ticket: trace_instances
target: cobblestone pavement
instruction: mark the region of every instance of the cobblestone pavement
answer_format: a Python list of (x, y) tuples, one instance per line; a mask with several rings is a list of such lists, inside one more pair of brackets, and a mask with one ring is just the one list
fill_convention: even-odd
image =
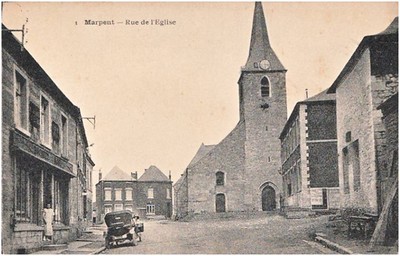
[(317, 254), (326, 253), (332, 254), (333, 252), (314, 242), (307, 235), (314, 230), (315, 226), (319, 226), (326, 222), (327, 218), (325, 216), (316, 218), (298, 219), (286, 219), (278, 215), (261, 214), (256, 216), (237, 218), (222, 218), (203, 220), (193, 220), (189, 222), (179, 222), (166, 220), (150, 221), (145, 222), (145, 231), (142, 235), (142, 241), (137, 246), (123, 245), (109, 249), (103, 252), (105, 254)]

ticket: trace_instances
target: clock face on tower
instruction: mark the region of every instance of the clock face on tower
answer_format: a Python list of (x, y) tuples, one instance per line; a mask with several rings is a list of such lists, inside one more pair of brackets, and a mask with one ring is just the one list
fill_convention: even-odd
[(270, 62), (267, 60), (262, 60), (259, 65), (261, 69), (262, 69), (266, 70), (270, 68)]

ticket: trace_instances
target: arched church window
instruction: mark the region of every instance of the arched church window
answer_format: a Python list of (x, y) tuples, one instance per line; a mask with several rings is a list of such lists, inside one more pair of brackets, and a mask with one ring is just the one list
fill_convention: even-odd
[(264, 97), (270, 97), (270, 84), (269, 80), (265, 75), (261, 80), (261, 96)]
[(216, 185), (223, 186), (225, 182), (224, 176), (225, 176), (223, 172), (219, 171), (216, 174)]

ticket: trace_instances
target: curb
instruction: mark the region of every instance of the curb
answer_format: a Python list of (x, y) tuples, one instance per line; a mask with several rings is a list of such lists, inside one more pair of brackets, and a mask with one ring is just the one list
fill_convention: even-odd
[(352, 251), (344, 247), (329, 240), (320, 236), (316, 236), (315, 239), (318, 242), (335, 251), (341, 254), (354, 254)]
[(105, 248), (107, 247), (102, 246), (104, 247), (102, 247), (99, 249), (98, 249), (92, 253), (90, 254), (93, 255), (99, 254), (107, 249)]

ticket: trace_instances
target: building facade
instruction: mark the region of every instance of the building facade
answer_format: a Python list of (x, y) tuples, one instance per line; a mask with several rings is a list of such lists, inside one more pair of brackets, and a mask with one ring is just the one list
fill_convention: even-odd
[(2, 253), (24, 253), (33, 251), (44, 245), (42, 211), (48, 204), (54, 211), (54, 230), (53, 243), (65, 243), (76, 238), (88, 224), (87, 218), (91, 218), (91, 195), (90, 184), (91, 174), (94, 164), (89, 155), (87, 141), (80, 111), (62, 92), (30, 54), (27, 50), (22, 48), (20, 43), (3, 24), (2, 31), (2, 170)]
[(284, 204), (285, 210), (297, 209), (312, 210), (337, 209), (340, 207), (340, 198), (337, 153), (336, 114), (335, 94), (328, 94), (326, 90), (313, 97), (297, 103), (280, 136), (281, 142), (281, 149), (283, 188), (282, 196)]
[(270, 44), (263, 9), (261, 3), (257, 2), (255, 5), (249, 55), (246, 64), (242, 67), (239, 82), (239, 98), (240, 120), (234, 129), (218, 144), (209, 149), (204, 155), (198, 156), (199, 152), (205, 151), (201, 147), (198, 152), (175, 186), (175, 201), (178, 205), (176, 214), (182, 216), (190, 213), (236, 211), (250, 211), (273, 210), (279, 208), (280, 189), (282, 184), (279, 172), (280, 166), (280, 146), (279, 135), (286, 121), (287, 115), (285, 69), (274, 52)]
[(352, 207), (364, 208), (368, 211), (377, 213), (380, 211), (378, 203), (380, 195), (380, 185), (377, 178), (381, 172), (385, 172), (386, 161), (385, 150), (386, 145), (385, 130), (382, 120), (382, 112), (376, 108), (383, 102), (398, 91), (398, 22), (397, 17), (386, 30), (378, 34), (364, 37), (362, 41), (328, 91), (336, 94), (336, 98), (338, 149), (339, 182), (341, 190), (341, 204), (343, 208)]
[(130, 210), (135, 214), (144, 217), (159, 216), (161, 215), (170, 218), (172, 214), (172, 181), (155, 166), (150, 166), (139, 179), (136, 179), (137, 174), (133, 173), (129, 175), (116, 166), (109, 173), (103, 180), (102, 177), (96, 185), (97, 223), (103, 222), (105, 214), (109, 212), (124, 210)]

